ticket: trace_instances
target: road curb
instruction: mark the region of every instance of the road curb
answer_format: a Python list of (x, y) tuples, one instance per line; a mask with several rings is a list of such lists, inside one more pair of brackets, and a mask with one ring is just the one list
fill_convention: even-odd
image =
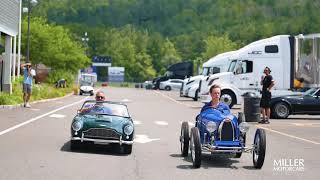
[[(61, 97), (54, 98), (48, 99), (44, 99), (30, 102), (30, 104), (34, 104), (44, 102), (48, 102), (57, 100), (65, 98), (70, 96), (74, 94), (75, 93), (70, 93), (66, 95)], [(23, 103), (15, 105), (0, 105), (0, 109), (11, 109), (23, 107)]]

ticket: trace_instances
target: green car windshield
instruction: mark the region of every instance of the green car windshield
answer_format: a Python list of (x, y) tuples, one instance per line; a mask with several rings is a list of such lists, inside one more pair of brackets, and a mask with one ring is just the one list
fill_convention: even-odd
[(118, 103), (108, 102), (106, 101), (102, 102), (90, 101), (86, 101), (83, 105), (81, 109), (80, 108), (80, 113), (90, 115), (109, 115), (113, 116), (130, 117), (126, 105)]

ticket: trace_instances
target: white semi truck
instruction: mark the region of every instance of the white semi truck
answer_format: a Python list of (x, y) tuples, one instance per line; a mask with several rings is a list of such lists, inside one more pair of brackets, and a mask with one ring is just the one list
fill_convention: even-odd
[(280, 35), (254, 42), (240, 49), (230, 57), (230, 65), (227, 72), (210, 75), (199, 81), (199, 94), (202, 102), (209, 102), (211, 99), (208, 92), (210, 87), (214, 84), (218, 84), (222, 87), (221, 96), (221, 100), (226, 103), (231, 107), (235, 104), (242, 104), (242, 99), (241, 95), (246, 92), (250, 91), (258, 93), (261, 88), (260, 81), (263, 74), (263, 69), (267, 66), (272, 70), (271, 74), (275, 81), (275, 85), (272, 91), (273, 96), (288, 94), (294, 93), (292, 91), (294, 79), (305, 78), (305, 85), (311, 87), (320, 85), (319, 69), (320, 61), (319, 52), (320, 34), (313, 34), (304, 36), (302, 35), (296, 36), (284, 35)]
[(227, 71), (230, 63), (229, 58), (229, 57), (235, 53), (235, 51), (229, 51), (231, 52), (226, 52), (213, 57), (203, 64), (202, 69), (202, 73), (199, 75), (184, 79), (184, 81), (181, 87), (180, 92), (180, 97), (186, 97), (193, 98), (193, 100), (197, 101), (199, 96), (199, 81), (205, 77), (206, 77), (211, 74), (214, 74)]

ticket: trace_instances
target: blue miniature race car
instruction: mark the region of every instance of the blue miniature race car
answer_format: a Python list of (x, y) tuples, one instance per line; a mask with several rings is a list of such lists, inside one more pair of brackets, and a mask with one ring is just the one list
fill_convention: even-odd
[(201, 167), (201, 155), (203, 152), (214, 153), (234, 154), (236, 158), (240, 158), (243, 152), (251, 152), (253, 155), (253, 164), (255, 168), (260, 169), (263, 165), (265, 157), (266, 147), (266, 135), (264, 130), (258, 128), (255, 133), (254, 142), (251, 147), (246, 147), (246, 133), (249, 129), (249, 124), (244, 121), (243, 113), (239, 113), (237, 117), (231, 114), (230, 111), (226, 111), (219, 109), (208, 108), (200, 113), (196, 118), (195, 127), (191, 127), (191, 132), (189, 135), (189, 126), (188, 122), (183, 122), (181, 128), (180, 142), (181, 146), (181, 153), (183, 157), (188, 156), (189, 145), (194, 169)]

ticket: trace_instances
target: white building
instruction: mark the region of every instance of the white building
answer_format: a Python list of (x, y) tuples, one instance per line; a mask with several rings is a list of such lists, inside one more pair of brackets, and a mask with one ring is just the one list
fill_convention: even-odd
[(2, 56), (3, 61), (0, 61), (0, 78), (1, 82), (0, 91), (3, 91), (11, 93), (12, 91), (11, 78), (12, 70), (15, 71), (15, 67), (16, 59), (16, 44), (17, 38), (16, 38), (19, 33), (19, 25), (20, 5), (20, 0), (1, 0), (0, 3), (0, 41), (1, 47), (4, 47), (4, 52)]

